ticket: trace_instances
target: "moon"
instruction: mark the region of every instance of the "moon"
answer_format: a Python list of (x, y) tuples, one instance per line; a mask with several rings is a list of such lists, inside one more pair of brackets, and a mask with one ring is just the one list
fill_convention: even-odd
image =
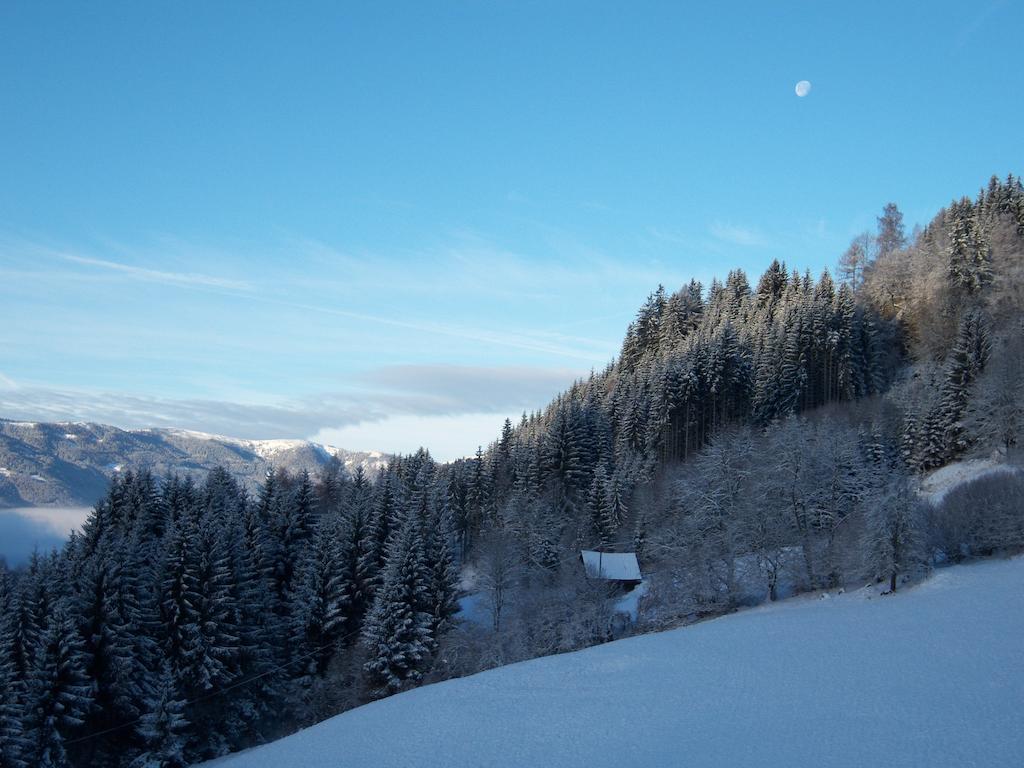
[(810, 82), (806, 80), (800, 80), (795, 87), (795, 92), (798, 97), (802, 98), (806, 96), (810, 93), (812, 86)]

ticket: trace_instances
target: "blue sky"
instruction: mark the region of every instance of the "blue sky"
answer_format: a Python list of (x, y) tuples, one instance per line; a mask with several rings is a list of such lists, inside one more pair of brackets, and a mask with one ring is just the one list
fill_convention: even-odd
[[(911, 223), (924, 222), (953, 196), (973, 194), (991, 173), (1021, 173), (1024, 77), (1019, 58), (1021, 3), (728, 3), (377, 3), (5, 3), (0, 9), (0, 416), (31, 419), (94, 419), (126, 426), (177, 426), (247, 437), (317, 437), (356, 449), (409, 450), (424, 442), (443, 458), (466, 453), (495, 434), (504, 416), (542, 405), (569, 381), (610, 360), (632, 315), (649, 291), (746, 267), (754, 279), (773, 257), (818, 273), (893, 199)], [(801, 78), (814, 84), (806, 99), (793, 94)]]

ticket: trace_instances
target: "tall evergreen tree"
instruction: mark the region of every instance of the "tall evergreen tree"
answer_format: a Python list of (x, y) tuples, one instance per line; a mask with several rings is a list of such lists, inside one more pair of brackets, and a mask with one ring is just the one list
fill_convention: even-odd
[(86, 659), (82, 641), (70, 611), (63, 601), (57, 601), (47, 616), (45, 627), (39, 639), (39, 647), (29, 679), (26, 697), (29, 731), (28, 764), (42, 768), (63, 768), (69, 764), (68, 742), (79, 732), (93, 703), (93, 689), (86, 672)]
[(588, 495), (587, 504), (590, 521), (590, 525), (597, 542), (597, 548), (602, 551), (611, 550), (617, 529), (615, 522), (608, 477), (603, 467), (598, 467), (594, 474)]
[(330, 518), (321, 524), (313, 539), (311, 556), (307, 559), (296, 597), (296, 616), (293, 629), (295, 640), (292, 645), (296, 658), (304, 660), (296, 671), (301, 673), (304, 678), (324, 677), (331, 661), (338, 652), (346, 628), (352, 590), (350, 579), (352, 575), (346, 569), (350, 559), (344, 549), (346, 543), (341, 530), (345, 524), (340, 518)]
[(948, 235), (948, 274), (952, 285), (970, 295), (978, 294), (992, 282), (991, 248), (987, 236), (979, 219), (977, 207), (965, 198), (949, 208), (948, 217), (949, 226)]
[(450, 510), (446, 507), (441, 507), (429, 521), (425, 533), (426, 539), (425, 550), (427, 565), (430, 572), (429, 592), (430, 590), (431, 635), (436, 643), (451, 626), (451, 622), (458, 611), (457, 595), (459, 582), (459, 572), (452, 556), (454, 537), (454, 527)]
[(28, 746), (24, 732), (25, 680), (18, 675), (15, 645), (16, 598), (13, 581), (5, 566), (0, 562), (0, 765), (4, 768), (29, 768), (25, 756)]
[(184, 768), (188, 763), (186, 759), (186, 743), (189, 724), (184, 714), (185, 706), (170, 668), (165, 665), (160, 673), (149, 708), (140, 718), (136, 730), (139, 739), (144, 746), (142, 751), (130, 764), (129, 768)]
[(381, 585), (366, 623), (363, 636), (368, 655), (365, 670), (373, 687), (382, 693), (392, 693), (420, 680), (430, 659), (434, 639), (430, 631), (434, 616), (421, 608), (429, 603), (430, 574), (425, 562), (423, 543), (419, 522), (411, 518), (406, 521), (391, 542)]

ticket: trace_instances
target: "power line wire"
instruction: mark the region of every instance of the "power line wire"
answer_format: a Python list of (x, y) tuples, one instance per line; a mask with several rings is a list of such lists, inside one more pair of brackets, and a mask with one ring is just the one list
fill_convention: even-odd
[[(326, 649), (336, 646), (349, 639), (359, 634), (361, 630), (356, 630), (331, 642), (318, 647), (309, 652), (293, 658), (278, 666), (247, 678), (238, 680), (225, 687), (196, 698), (182, 702), (182, 706), (188, 706), (206, 701), (242, 687), (273, 673), (283, 671), (294, 663), (307, 659)], [(66, 745), (71, 745), (84, 742), (140, 723), (144, 715), (132, 720), (88, 735), (65, 741)]]

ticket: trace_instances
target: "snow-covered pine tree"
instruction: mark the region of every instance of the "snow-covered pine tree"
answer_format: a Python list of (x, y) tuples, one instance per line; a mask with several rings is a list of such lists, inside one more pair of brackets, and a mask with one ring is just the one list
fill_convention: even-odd
[(785, 336), (782, 324), (773, 324), (766, 332), (766, 336), (760, 340), (754, 370), (753, 417), (756, 423), (763, 425), (769, 424), (782, 413), (784, 399), (782, 389), (782, 368), (785, 344)]
[(355, 475), (338, 531), (340, 539), (339, 553), (344, 561), (339, 565), (342, 581), (346, 589), (344, 635), (355, 635), (360, 632), (366, 614), (372, 604), (378, 571), (372, 522), (372, 489), (360, 467)]
[(90, 554), (103, 541), (107, 540), (115, 535), (115, 508), (119, 503), (122, 479), (114, 476), (106, 494), (94, 507), (87, 517), (82, 527), (82, 546), (85, 553)]
[(836, 375), (835, 387), (838, 399), (846, 401), (856, 396), (858, 373), (853, 370), (854, 362), (854, 347), (853, 330), (856, 308), (853, 292), (848, 283), (843, 283), (836, 294), (835, 307), (836, 343), (835, 353)]
[(503, 461), (507, 463), (511, 461), (514, 436), (511, 420), (507, 417), (503, 423), (501, 435), (498, 445), (498, 449)]
[(232, 623), (230, 556), (216, 530), (199, 524), (197, 509), (185, 513), (170, 530), (161, 591), (161, 606), (164, 623), (163, 640), (165, 657), (183, 694), (198, 703), (187, 708), (185, 714), (190, 724), (189, 759), (196, 760), (218, 756), (228, 750), (227, 723), (211, 714), (217, 705), (201, 698), (227, 684), (238, 676), (239, 637)]
[(587, 506), (591, 529), (599, 550), (608, 552), (612, 547), (617, 529), (615, 523), (607, 474), (603, 466), (599, 466), (594, 473), (587, 499)]
[[(318, 473), (316, 485), (317, 499), (317, 509), (322, 514), (335, 514), (340, 513), (347, 500), (351, 489), (344, 466), (337, 455), (332, 455)], [(361, 465), (357, 471), (363, 472)]]
[(189, 724), (184, 714), (185, 704), (169, 666), (165, 664), (162, 668), (145, 712), (140, 718), (135, 730), (143, 748), (139, 755), (129, 764), (129, 768), (182, 768), (188, 764), (186, 757), (186, 747)]
[(425, 562), (422, 529), (418, 520), (409, 517), (391, 541), (381, 584), (366, 622), (363, 635), (368, 657), (364, 667), (372, 687), (379, 693), (393, 693), (420, 680), (430, 660), (433, 639), (431, 635), (432, 615), (419, 607), (429, 603), (430, 574)]
[(25, 755), (28, 743), (25, 737), (23, 723), (26, 718), (25, 706), (25, 680), (18, 675), (15, 653), (15, 643), (17, 611), (13, 580), (5, 565), (0, 562), (0, 767), (5, 768), (29, 768)]
[(558, 505), (571, 514), (575, 511), (579, 497), (585, 490), (586, 472), (579, 450), (576, 419), (569, 402), (563, 402), (555, 404), (555, 411), (546, 431), (541, 448), (541, 472), (544, 483), (549, 487)]
[(559, 541), (561, 537), (560, 521), (552, 507), (535, 498), (526, 502), (526, 555), (530, 563), (545, 574), (550, 575), (557, 570), (560, 558)]
[(642, 509), (635, 516), (634, 530), (633, 534), (632, 543), (633, 548), (639, 561), (643, 561), (647, 551), (648, 529), (648, 523), (646, 511)]
[[(74, 592), (69, 604), (81, 633), (87, 673), (93, 685), (94, 705), (87, 718), (86, 731), (101, 732), (138, 717), (150, 692), (152, 673), (158, 650), (143, 621), (141, 600), (149, 600), (148, 588), (139, 584), (139, 575), (131, 569), (139, 564), (132, 559), (128, 544), (132, 540), (121, 537), (102, 541), (75, 569)], [(85, 748), (89, 762), (109, 763), (125, 751), (126, 745), (119, 732), (91, 738)], [(149, 572), (141, 570), (143, 578)]]
[[(444, 484), (443, 492), (445, 504), (451, 516), (460, 561), (464, 561), (467, 555), (468, 533), (468, 485), (465, 481), (465, 465), (457, 465), (449, 468)], [(511, 493), (519, 495), (524, 482), (526, 474), (525, 470), (515, 469), (516, 478)]]
[(468, 484), (466, 504), (467, 508), (468, 550), (472, 545), (473, 541), (483, 525), (491, 505), (491, 483), (488, 474), (482, 446), (478, 446), (476, 453), (471, 461), (471, 470)]
[(628, 496), (628, 488), (622, 472), (616, 472), (611, 478), (609, 486), (610, 494), (610, 505), (611, 519), (616, 529), (620, 528), (626, 521), (629, 515)]
[(1024, 336), (1018, 333), (1003, 339), (992, 357), (992, 363), (978, 384), (978, 392), (968, 407), (967, 426), (970, 438), (981, 441), (985, 444), (997, 446), (1005, 453), (1009, 453), (1021, 440), (1024, 429)]
[(290, 596), (296, 585), (307, 543), (312, 537), (315, 527), (315, 492), (308, 472), (303, 470), (300, 474), (296, 485), (285, 502), (278, 507), (276, 523), (279, 547), (277, 553), (278, 558), (274, 572), (279, 593), (284, 596)]
[(430, 573), (430, 608), (432, 617), (431, 634), (436, 643), (450, 627), (453, 618), (458, 611), (457, 597), (459, 582), (459, 570), (453, 559), (454, 529), (451, 513), (447, 506), (443, 506), (434, 513), (426, 528), (426, 558)]
[(379, 589), (387, 557), (388, 542), (396, 529), (396, 523), (401, 516), (400, 510), (402, 493), (397, 481), (390, 469), (379, 471), (373, 490), (371, 513), (369, 519), (369, 550), (363, 570), (373, 574), (374, 593)]
[(810, 345), (806, 343), (808, 327), (803, 302), (787, 308), (787, 314), (780, 369), (781, 379), (779, 387), (780, 396), (778, 416), (793, 414), (803, 405), (808, 381), (807, 364), (807, 356)]
[(293, 628), (294, 639), (291, 646), (296, 659), (302, 659), (302, 663), (295, 663), (291, 672), (302, 680), (302, 686), (308, 685), (309, 680), (324, 676), (332, 659), (339, 650), (340, 640), (346, 629), (351, 592), (350, 575), (346, 567), (350, 564), (350, 556), (344, 551), (347, 544), (343, 529), (347, 524), (339, 517), (330, 517), (323, 520), (313, 538), (311, 555), (306, 559), (297, 590), (295, 602), (296, 613)]
[(35, 665), (35, 660), (41, 646), (41, 637), (45, 629), (51, 600), (48, 590), (48, 583), (52, 577), (46, 562), (36, 550), (29, 557), (28, 566), (19, 573), (14, 589), (9, 628), (8, 651), (17, 677), (22, 680), (28, 680)]
[(272, 563), (261, 546), (264, 540), (259, 506), (247, 502), (237, 513), (238, 517), (225, 532), (231, 565), (231, 619), (237, 638), (237, 677), (251, 681), (235, 693), (227, 703), (226, 730), (234, 744), (244, 746), (263, 739), (265, 722), (279, 720), (274, 710), (283, 689), (282, 674), (277, 664), (283, 653), (279, 634), (281, 625), (274, 613), (275, 602), (270, 579)]
[(93, 689), (86, 672), (86, 657), (81, 637), (66, 603), (62, 600), (54, 603), (46, 617), (45, 627), (39, 639), (39, 646), (28, 681), (25, 710), (27, 714), (29, 747), (26, 754), (28, 763), (39, 768), (64, 768), (70, 764), (67, 742), (79, 734), (93, 703)]
[(948, 273), (950, 282), (953, 286), (969, 295), (976, 295), (992, 282), (991, 247), (979, 217), (977, 208), (968, 198), (964, 198), (950, 206), (947, 215), (948, 239)]
[(973, 383), (979, 374), (983, 371), (991, 352), (990, 327), (986, 314), (977, 308), (965, 313), (961, 321), (956, 341), (947, 360), (938, 399), (925, 420), (920, 466), (925, 469), (941, 466), (967, 449), (967, 435), (964, 424)]

